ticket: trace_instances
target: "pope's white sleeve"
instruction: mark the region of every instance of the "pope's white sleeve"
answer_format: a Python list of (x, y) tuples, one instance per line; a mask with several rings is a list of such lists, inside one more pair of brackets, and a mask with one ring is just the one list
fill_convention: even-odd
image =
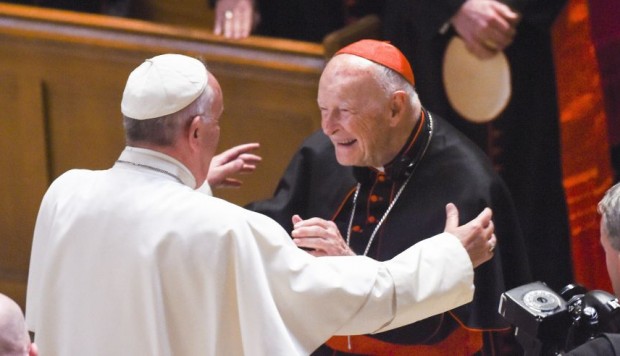
[(340, 335), (350, 335), (363, 333), (363, 326), (367, 321), (364, 309), (378, 299), (384, 299), (387, 293), (392, 293), (392, 316), (387, 318), (388, 322), (374, 332), (380, 332), (406, 325), (455, 308), (469, 302), (473, 299), (474, 286), (473, 281), (474, 272), (470, 258), (458, 238), (448, 233), (445, 233), (426, 239), (414, 245), (392, 259), (384, 262), (379, 270), (373, 289), (368, 298), (367, 302), (353, 318), (336, 333)]

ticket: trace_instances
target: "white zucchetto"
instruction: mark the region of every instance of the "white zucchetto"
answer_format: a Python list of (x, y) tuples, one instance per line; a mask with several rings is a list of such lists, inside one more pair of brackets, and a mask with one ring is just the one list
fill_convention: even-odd
[(148, 59), (130, 73), (128, 78), (121, 103), (121, 113), (130, 118), (140, 120), (152, 119), (177, 112), (186, 107), (201, 95), (208, 83), (208, 77), (205, 65), (197, 59), (183, 55), (175, 54), (165, 54)]

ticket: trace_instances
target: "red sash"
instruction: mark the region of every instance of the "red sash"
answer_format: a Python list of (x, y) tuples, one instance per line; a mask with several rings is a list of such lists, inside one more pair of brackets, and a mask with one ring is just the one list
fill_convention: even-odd
[(350, 349), (349, 344), (348, 336), (334, 336), (325, 343), (334, 350), (351, 353), (371, 355), (409, 356), (412, 355), (437, 356), (454, 355), (471, 355), (481, 350), (483, 345), (483, 332), (476, 330), (469, 330), (462, 327), (458, 327), (445, 339), (433, 345), (407, 345), (395, 344), (379, 340), (369, 336), (363, 335), (350, 336)]

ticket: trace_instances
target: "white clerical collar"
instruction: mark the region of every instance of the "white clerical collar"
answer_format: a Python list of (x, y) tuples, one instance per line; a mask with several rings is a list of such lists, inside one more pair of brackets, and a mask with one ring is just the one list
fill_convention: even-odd
[(193, 189), (196, 189), (196, 182), (194, 177), (186, 166), (177, 160), (163, 153), (149, 149), (134, 147), (130, 146), (126, 146), (116, 163), (124, 163), (157, 171), (177, 180)]

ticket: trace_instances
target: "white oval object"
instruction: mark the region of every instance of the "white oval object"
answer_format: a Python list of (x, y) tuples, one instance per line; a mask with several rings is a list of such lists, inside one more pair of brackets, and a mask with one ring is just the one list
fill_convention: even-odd
[(444, 54), (443, 69), (443, 77), (444, 85), (448, 99), (454, 110), (469, 121), (476, 123), (485, 123), (493, 120), (504, 110), (508, 103), (511, 95), (511, 80), (509, 63), (504, 53), (499, 51), (493, 58), (481, 60), (468, 51), (463, 40), (456, 35), (450, 41)]

